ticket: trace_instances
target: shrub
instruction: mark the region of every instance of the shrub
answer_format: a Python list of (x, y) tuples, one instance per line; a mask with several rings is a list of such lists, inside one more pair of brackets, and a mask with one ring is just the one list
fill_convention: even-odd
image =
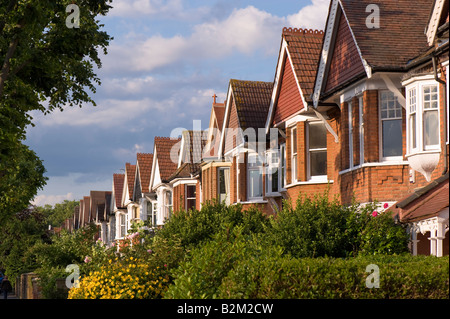
[(408, 245), (409, 236), (404, 227), (394, 221), (391, 213), (379, 213), (375, 216), (371, 215), (377, 208), (377, 203), (362, 206), (355, 204), (348, 206), (341, 206), (337, 199), (329, 201), (326, 193), (312, 198), (299, 198), (294, 209), (288, 202), (275, 220), (272, 221), (271, 236), (274, 243), (281, 246), (294, 257), (337, 257), (341, 258), (360, 254), (364, 255), (385, 254), (400, 254), (408, 251)]
[(243, 227), (243, 232), (247, 234), (263, 232), (265, 228), (270, 226), (269, 219), (261, 212), (256, 208), (252, 208), (246, 211), (242, 211), (242, 205), (237, 205), (227, 206), (226, 204), (215, 201), (204, 204), (200, 210), (180, 211), (173, 215), (157, 233), (157, 237), (167, 238), (176, 237), (180, 239), (182, 247), (194, 247), (199, 244), (210, 239), (221, 230), (222, 225), (226, 225), (231, 228), (239, 225)]

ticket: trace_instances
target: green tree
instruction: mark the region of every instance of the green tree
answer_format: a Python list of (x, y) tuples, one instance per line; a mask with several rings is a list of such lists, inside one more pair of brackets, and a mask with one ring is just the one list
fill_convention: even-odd
[[(46, 114), (56, 109), (62, 110), (66, 106), (81, 106), (85, 103), (95, 104), (88, 93), (96, 91), (95, 86), (101, 83), (94, 71), (94, 67), (101, 68), (100, 52), (107, 53), (106, 48), (112, 38), (105, 32), (101, 30), (102, 24), (95, 18), (99, 15), (106, 15), (110, 8), (111, 0), (79, 0), (77, 4), (79, 9), (79, 28), (70, 28), (65, 24), (69, 15), (65, 10), (72, 0), (8, 0), (0, 2), (0, 176), (2, 189), (7, 189), (19, 170), (18, 166), (22, 164), (21, 156), (35, 157), (29, 161), (29, 168), (33, 169), (33, 162), (37, 174), (43, 175), (38, 158), (22, 145), (28, 125), (33, 125), (30, 111), (40, 111)], [(19, 198), (11, 199), (10, 195), (0, 198), (0, 214), (17, 211), (17, 203), (11, 204), (10, 201), (20, 202), (24, 209), (37, 191), (35, 184), (31, 184), (26, 192), (27, 196), (23, 195)], [(25, 183), (23, 189), (29, 185)]]
[(48, 204), (42, 207), (40, 206), (37, 207), (37, 210), (43, 213), (46, 219), (46, 223), (55, 227), (59, 227), (67, 219), (74, 215), (74, 208), (79, 205), (79, 201), (75, 200), (70, 201), (65, 199), (62, 203), (57, 203), (53, 206), (49, 205)]

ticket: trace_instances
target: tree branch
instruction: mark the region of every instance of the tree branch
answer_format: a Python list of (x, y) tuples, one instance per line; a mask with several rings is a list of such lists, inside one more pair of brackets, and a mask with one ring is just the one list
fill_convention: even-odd
[(17, 36), (15, 39), (11, 41), (7, 52), (4, 61), (2, 68), (0, 72), (0, 100), (2, 97), (3, 93), (4, 85), (9, 75), (10, 67), (10, 60), (13, 56), (17, 47), (19, 40)]

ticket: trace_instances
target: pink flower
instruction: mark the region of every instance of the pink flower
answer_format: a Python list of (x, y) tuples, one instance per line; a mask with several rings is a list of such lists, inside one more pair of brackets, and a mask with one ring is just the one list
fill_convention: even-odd
[(373, 211), (372, 214), (373, 217), (375, 217), (379, 214), (378, 213), (377, 211)]
[(153, 250), (149, 249), (146, 251), (150, 254), (153, 252), (151, 251)]
[(92, 261), (91, 257), (87, 256), (86, 256), (84, 260), (85, 263), (88, 263)]
[(167, 264), (164, 264), (164, 267), (167, 267)]
[(387, 209), (389, 206), (388, 202), (387, 204), (386, 202), (383, 207), (385, 208), (383, 209)]

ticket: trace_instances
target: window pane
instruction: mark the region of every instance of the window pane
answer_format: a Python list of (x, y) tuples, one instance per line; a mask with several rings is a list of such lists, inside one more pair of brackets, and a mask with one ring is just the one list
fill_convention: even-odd
[(187, 205), (186, 210), (188, 210), (195, 209), (196, 207), (196, 200), (194, 199), (188, 199), (187, 201)]
[(327, 148), (326, 132), (326, 128), (324, 124), (322, 123), (310, 123), (309, 126), (309, 149)]
[(398, 156), (402, 156), (402, 133), (401, 120), (386, 120), (382, 122), (382, 139), (383, 157)]
[(295, 128), (293, 129), (292, 130), (292, 149), (294, 154), (297, 153), (297, 129)]
[(316, 151), (310, 153), (310, 165), (311, 169), (310, 174), (311, 176), (315, 176), (326, 175), (327, 173), (327, 152), (325, 151)]
[(186, 188), (186, 198), (195, 198), (196, 196), (196, 185), (187, 185)]
[(416, 124), (416, 114), (412, 114), (411, 116), (410, 114), (410, 127), (411, 137), (410, 135), (411, 141), (411, 146), (413, 149), (417, 147), (417, 141)]
[(401, 117), (402, 111), (401, 106), (398, 102), (397, 97), (394, 96), (394, 93), (389, 91), (390, 92), (383, 92), (381, 95), (381, 118), (384, 119), (398, 118)]
[(249, 171), (249, 197), (261, 197), (262, 195), (262, 175), (260, 171), (261, 170), (259, 170), (254, 169)]
[(272, 175), (272, 180), (271, 191), (274, 192), (278, 192), (278, 169), (274, 169)]
[(434, 145), (438, 145), (439, 143), (439, 126), (438, 111), (427, 111), (425, 112), (424, 113), (424, 142), (425, 146)]

